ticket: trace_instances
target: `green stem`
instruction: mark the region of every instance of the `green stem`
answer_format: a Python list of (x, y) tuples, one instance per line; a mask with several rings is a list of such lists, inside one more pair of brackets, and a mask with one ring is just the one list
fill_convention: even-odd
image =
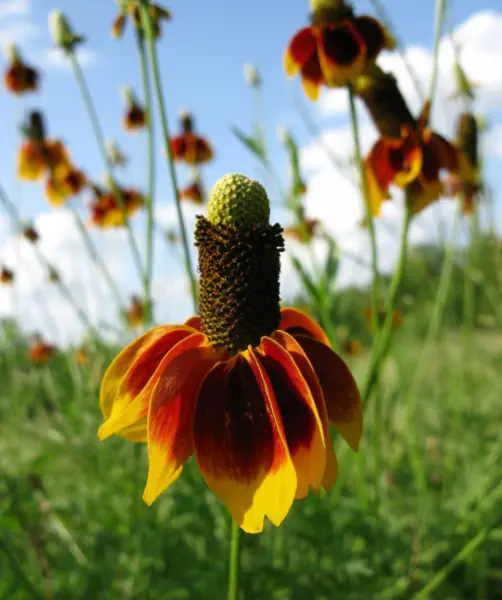
[(429, 96), (430, 106), (430, 111), (429, 116), (432, 115), (432, 109), (435, 98), (439, 67), (439, 50), (441, 37), (443, 30), (444, 21), (446, 10), (446, 0), (436, 0), (435, 24), (434, 39), (433, 62), (433, 67), (431, 79)]
[(149, 10), (149, 4), (148, 0), (140, 0), (142, 23), (145, 31), (156, 95), (160, 113), (162, 132), (167, 156), (171, 182), (181, 235), (184, 253), (184, 259), (186, 272), (190, 282), (191, 293), (195, 312), (198, 310), (198, 298), (197, 283), (192, 264), (189, 247), (186, 227), (182, 210), (181, 203), (180, 194), (171, 146), (166, 105), (163, 93), (159, 69), (151, 16)]
[(26, 575), (22, 569), (20, 565), (20, 561), (12, 554), (7, 546), (0, 537), (0, 548), (6, 555), (8, 560), (11, 564), (13, 572), (17, 573), (19, 579), (23, 582), (25, 586), (30, 592), (31, 598), (35, 599), (39, 599), (43, 600), (44, 596), (36, 590), (35, 586), (31, 582)]
[(232, 518), (232, 525), (230, 547), (228, 583), (228, 589), (227, 600), (237, 600), (238, 596), (240, 563), (240, 541), (241, 531), (239, 526)]
[(106, 150), (105, 138), (99, 120), (89, 89), (81, 68), (73, 52), (69, 52), (68, 55), (85, 106), (89, 116), (96, 140), (99, 151), (102, 157), (111, 186), (118, 203), (123, 212), (125, 225), (133, 258), (137, 269), (138, 275), (143, 279), (143, 270), (141, 258), (138, 246), (134, 236), (126, 210), (124, 199), (120, 190), (115, 182), (113, 168)]
[(354, 142), (356, 161), (359, 169), (362, 195), (365, 202), (366, 216), (371, 248), (373, 278), (372, 285), (372, 307), (373, 315), (372, 320), (375, 333), (377, 333), (379, 328), (378, 324), (380, 308), (380, 277), (378, 269), (378, 256), (376, 234), (371, 206), (368, 184), (361, 150), (360, 135), (356, 108), (355, 105), (355, 97), (352, 86), (349, 84), (348, 89), (352, 130)]
[(136, 39), (139, 58), (145, 104), (147, 117), (148, 131), (147, 156), (148, 166), (147, 177), (148, 181), (147, 186), (147, 227), (146, 250), (144, 281), (144, 290), (146, 313), (146, 322), (149, 323), (153, 321), (153, 309), (151, 301), (151, 288), (153, 272), (154, 228), (154, 205), (155, 183), (155, 139), (153, 119), (153, 106), (151, 94), (148, 68), (146, 58), (145, 46), (144, 41), (139, 29), (136, 29)]

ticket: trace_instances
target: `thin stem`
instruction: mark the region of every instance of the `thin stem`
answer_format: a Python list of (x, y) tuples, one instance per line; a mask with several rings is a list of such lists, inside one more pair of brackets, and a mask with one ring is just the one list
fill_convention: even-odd
[(144, 291), (147, 323), (153, 321), (151, 297), (151, 289), (153, 270), (154, 230), (154, 205), (155, 183), (155, 137), (153, 119), (153, 106), (151, 94), (148, 68), (147, 64), (144, 40), (139, 29), (136, 28), (136, 37), (138, 53), (140, 61), (140, 67), (147, 118), (148, 131), (147, 154), (148, 169), (147, 170), (147, 194), (146, 198), (147, 226), (145, 267), (144, 278)]
[(197, 282), (192, 265), (187, 233), (186, 227), (182, 210), (181, 203), (180, 194), (171, 146), (166, 105), (164, 98), (159, 69), (151, 16), (149, 9), (149, 4), (148, 0), (140, 0), (142, 23), (145, 31), (156, 95), (160, 114), (163, 139), (167, 156), (171, 182), (181, 235), (184, 254), (185, 269), (190, 282), (191, 293), (195, 312), (197, 312), (198, 306), (198, 299)]
[(229, 561), (228, 588), (227, 600), (237, 600), (238, 596), (240, 563), (240, 541), (241, 531), (239, 526), (232, 518), (232, 524)]
[(435, 25), (433, 59), (433, 67), (429, 94), (430, 108), (429, 117), (432, 113), (432, 109), (435, 98), (439, 67), (439, 49), (441, 37), (443, 30), (444, 21), (446, 10), (446, 0), (436, 0)]
[(133, 257), (139, 276), (143, 278), (143, 270), (141, 258), (138, 246), (134, 236), (126, 210), (124, 200), (114, 178), (113, 166), (106, 151), (105, 139), (94, 103), (89, 89), (81, 68), (73, 52), (69, 52), (68, 55), (85, 106), (88, 113), (95, 136), (98, 148), (104, 162), (108, 178), (117, 201), (123, 212), (125, 225)]
[(378, 269), (378, 256), (376, 234), (371, 206), (368, 184), (362, 156), (360, 141), (360, 135), (356, 108), (355, 105), (355, 97), (352, 86), (349, 84), (348, 88), (350, 108), (351, 121), (355, 150), (355, 156), (360, 174), (361, 189), (365, 203), (367, 225), (370, 239), (372, 260), (372, 270), (373, 274), (372, 289), (372, 297), (373, 323), (374, 331), (378, 333), (378, 318), (380, 307), (380, 277)]

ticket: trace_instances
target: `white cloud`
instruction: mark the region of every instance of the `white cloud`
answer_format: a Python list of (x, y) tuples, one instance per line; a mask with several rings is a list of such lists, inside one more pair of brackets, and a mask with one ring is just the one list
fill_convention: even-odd
[[(71, 69), (71, 63), (64, 53), (64, 52), (57, 48), (50, 48), (45, 54), (41, 62), (42, 66), (47, 69)], [(96, 65), (99, 60), (97, 53), (90, 49), (85, 47), (79, 47), (76, 51), (76, 57), (81, 67), (85, 68)]]
[(0, 5), (0, 22), (8, 17), (20, 15), (27, 15), (30, 11), (30, 7), (29, 0), (2, 0), (2, 3)]

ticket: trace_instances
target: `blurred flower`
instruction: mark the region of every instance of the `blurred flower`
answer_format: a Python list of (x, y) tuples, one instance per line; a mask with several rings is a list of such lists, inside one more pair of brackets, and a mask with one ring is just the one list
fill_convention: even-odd
[(188, 165), (193, 166), (202, 164), (211, 160), (214, 154), (210, 145), (206, 139), (195, 135), (193, 131), (194, 127), (193, 118), (191, 114), (184, 111), (181, 115), (180, 121), (182, 132), (180, 135), (171, 138), (171, 147), (174, 159), (177, 161), (183, 161)]
[[(143, 35), (141, 16), (140, 8), (135, 0), (123, 0), (119, 1), (119, 12), (111, 27), (111, 34), (114, 39), (118, 39), (122, 37), (126, 23), (127, 18), (131, 19), (140, 34)], [(150, 3), (149, 8), (152, 23), (154, 38), (157, 39), (161, 36), (161, 24), (163, 20), (167, 21), (171, 19), (171, 15), (168, 10), (156, 4)]]
[[(125, 214), (129, 217), (136, 213), (140, 208), (144, 206), (145, 200), (139, 191), (132, 189), (127, 189), (117, 186), (116, 190), (104, 190), (99, 186), (93, 184), (94, 198), (90, 205), (91, 217), (91, 224), (100, 228), (120, 227), (124, 225), (126, 221)], [(123, 203), (123, 207), (117, 198), (117, 194), (121, 196)]]
[(2, 268), (0, 272), (0, 283), (3, 284), (9, 284), (13, 282), (15, 277), (14, 272), (10, 269), (6, 267), (2, 267)]
[(205, 197), (205, 193), (200, 180), (198, 176), (196, 176), (190, 185), (180, 191), (180, 197), (181, 199), (190, 201), (198, 205), (203, 205)]
[(40, 236), (36, 229), (35, 229), (33, 225), (29, 224), (25, 224), (23, 227), (21, 234), (24, 238), (32, 243), (37, 243), (40, 238)]
[(174, 245), (179, 243), (180, 242), (180, 238), (178, 232), (174, 229), (170, 229), (166, 230), (165, 235), (167, 240), (169, 244)]
[(10, 62), (4, 77), (5, 87), (14, 94), (19, 95), (29, 92), (37, 91), (39, 79), (39, 75), (37, 71), (23, 62), (17, 49), (14, 45), (10, 45), (7, 50), (7, 55)]
[(81, 348), (76, 349), (74, 355), (76, 363), (80, 365), (85, 365), (89, 363), (89, 358), (87, 350), (83, 347), (79, 347)]
[(417, 214), (444, 193), (444, 186), (439, 176), (442, 169), (466, 176), (470, 173), (470, 168), (465, 158), (453, 145), (441, 136), (431, 131), (427, 126), (430, 104), (426, 103), (418, 119), (413, 118), (393, 76), (384, 72), (375, 65), (371, 71), (358, 79), (355, 85), (355, 90), (365, 104), (381, 136), (372, 148), (365, 161), (367, 182), (372, 213), (375, 217), (380, 214), (382, 202), (390, 197), (389, 190), (391, 183), (405, 189), (411, 214)]
[(82, 44), (85, 40), (84, 36), (77, 34), (75, 34), (66, 16), (60, 10), (52, 10), (48, 18), (49, 30), (55, 45), (65, 52), (67, 55), (73, 53), (78, 45)]
[(299, 242), (306, 243), (310, 242), (315, 235), (317, 229), (320, 225), (320, 221), (317, 219), (305, 219), (303, 222), (297, 225), (284, 228), (284, 237), (289, 238), (295, 240)]
[(312, 100), (318, 100), (320, 86), (335, 87), (343, 87), (361, 75), (376, 59), (382, 48), (394, 49), (395, 43), (382, 24), (377, 20), (368, 16), (356, 17), (351, 7), (341, 0), (311, 0), (312, 9), (311, 20), (312, 25), (299, 30), (290, 42), (286, 51), (284, 63), (287, 75), (291, 77), (300, 72), (305, 93)]
[(123, 95), (126, 106), (126, 111), (123, 118), (123, 126), (126, 131), (131, 132), (135, 132), (145, 127), (147, 123), (147, 117), (144, 108), (140, 105), (133, 92), (130, 88), (124, 88)]
[(87, 184), (86, 176), (82, 171), (71, 165), (61, 165), (54, 170), (46, 182), (45, 188), (46, 196), (52, 205), (57, 206), (64, 204), (65, 200), (70, 197), (77, 195), (84, 189)]
[(305, 498), (311, 490), (332, 489), (337, 477), (337, 463), (330, 436), (330, 420), (353, 449), (357, 450), (362, 431), (362, 405), (355, 381), (342, 359), (333, 351), (323, 330), (317, 323), (296, 309), (279, 307), (280, 254), (284, 246), (280, 225), (268, 225), (270, 209), (267, 195), (261, 184), (236, 174), (223, 177), (212, 190), (208, 208), (209, 219), (198, 217), (195, 234), (199, 255), (200, 288), (199, 301), (200, 317), (194, 316), (183, 325), (166, 325), (154, 328), (125, 348), (112, 362), (103, 378), (100, 401), (105, 421), (98, 432), (101, 440), (115, 433), (133, 441), (148, 441), (149, 471), (143, 498), (150, 505), (181, 473), (184, 464), (194, 453), (200, 470), (210, 488), (228, 508), (234, 520), (248, 533), (262, 532), (265, 515), (277, 526), (286, 516), (295, 498)]
[(362, 344), (359, 340), (355, 339), (346, 339), (343, 343), (342, 348), (344, 353), (352, 356), (356, 356), (361, 354), (363, 348)]
[(49, 267), (48, 274), (48, 279), (50, 283), (56, 283), (60, 281), (60, 277), (57, 271), (57, 270), (52, 267)]
[(106, 151), (108, 160), (111, 165), (118, 166), (125, 166), (127, 163), (127, 158), (125, 154), (121, 152), (121, 151), (117, 144), (113, 141), (107, 139), (106, 146)]
[(48, 363), (50, 359), (54, 356), (57, 350), (55, 345), (44, 342), (43, 339), (36, 335), (29, 349), (28, 355), (31, 362), (39, 364), (44, 364)]
[(145, 322), (145, 304), (142, 299), (137, 296), (133, 295), (131, 298), (131, 304), (125, 311), (124, 317), (126, 321), (131, 328), (138, 328), (144, 326)]
[(261, 85), (261, 78), (258, 71), (254, 65), (250, 63), (246, 63), (244, 66), (244, 77), (248, 85), (252, 88), (259, 88)]

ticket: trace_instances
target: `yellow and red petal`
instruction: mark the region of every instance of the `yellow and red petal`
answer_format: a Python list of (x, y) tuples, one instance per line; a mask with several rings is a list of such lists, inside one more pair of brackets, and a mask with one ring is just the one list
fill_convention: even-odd
[(197, 331), (202, 332), (202, 328), (201, 317), (197, 315), (195, 315), (186, 320), (184, 324), (189, 327), (191, 327)]
[(373, 61), (378, 55), (383, 48), (391, 50), (396, 46), (395, 41), (385, 28), (381, 22), (370, 16), (364, 15), (355, 18), (355, 25), (357, 30), (364, 41), (366, 48), (366, 60)]
[(321, 68), (317, 52), (312, 55), (312, 56), (303, 66), (301, 70), (301, 77), (302, 85), (306, 95), (310, 100), (315, 101), (319, 98), (320, 87), (324, 81), (324, 77)]
[(345, 363), (331, 348), (308, 336), (300, 335), (294, 337), (300, 345), (308, 358), (320, 383), (323, 393), (329, 420), (338, 430), (353, 450), (358, 450), (360, 440), (362, 433), (363, 409), (360, 394), (355, 381), (349, 369)]
[(23, 144), (19, 150), (17, 172), (20, 179), (31, 181), (36, 181), (42, 176), (45, 170), (45, 166), (41, 150), (39, 145), (29, 140)]
[(193, 453), (193, 424), (198, 392), (201, 384), (208, 371), (218, 362), (219, 356), (202, 333), (194, 333), (173, 347), (162, 362), (154, 376), (155, 381), (149, 404), (147, 429), (149, 466), (147, 482), (142, 499), (150, 506), (160, 494), (177, 479), (181, 472), (184, 464)]
[(393, 182), (398, 186), (403, 188), (418, 177), (423, 168), (425, 159), (425, 152), (422, 148), (415, 132), (411, 131), (407, 126), (403, 126), (401, 133), (402, 137), (400, 149), (390, 150), (390, 162), (393, 164), (395, 171)]
[(331, 345), (321, 326), (303, 312), (294, 308), (288, 307), (281, 309), (281, 320), (278, 327), (279, 330), (285, 331), (291, 335), (295, 336), (299, 334), (309, 336), (329, 346)]
[[(100, 405), (105, 421), (99, 431), (99, 437), (103, 439), (114, 433), (118, 433), (122, 436), (129, 439), (128, 432), (131, 425), (131, 415), (126, 414), (130, 406), (142, 392), (160, 364), (162, 360), (172, 347), (195, 331), (187, 326), (158, 326), (141, 336), (122, 350), (109, 366), (103, 378), (100, 391)], [(141, 411), (135, 406), (138, 420), (143, 418), (143, 433), (146, 440), (146, 415), (148, 407), (148, 398), (142, 397)], [(122, 422), (124, 414), (127, 418), (127, 426)]]
[(195, 451), (200, 470), (209, 487), (228, 508), (234, 520), (248, 533), (262, 532), (265, 515), (277, 526), (283, 521), (293, 502), (297, 486), (296, 474), (287, 446), (280, 412), (269, 380), (253, 350), (249, 349), (225, 362), (220, 362), (206, 376), (199, 391), (193, 429)]
[(296, 340), (290, 335), (283, 331), (276, 331), (271, 335), (272, 339), (288, 352), (290, 356), (299, 370), (309, 389), (313, 399), (322, 427), (325, 443), (326, 458), (325, 459), (325, 469), (321, 483), (322, 487), (328, 490), (332, 488), (336, 483), (338, 472), (338, 465), (336, 456), (334, 452), (330, 434), (329, 422), (325, 403), (323, 393), (316, 375), (311, 364), (302, 348)]
[(320, 27), (317, 31), (317, 44), (319, 60), (325, 83), (329, 87), (342, 87), (360, 75), (364, 68), (366, 60), (366, 47), (363, 39), (353, 24), (348, 21), (344, 21), (336, 25), (328, 25)]
[(317, 53), (317, 42), (314, 31), (311, 27), (306, 27), (297, 32), (290, 42), (284, 56), (284, 66), (287, 76), (291, 77), (298, 73)]
[(438, 179), (429, 181), (425, 177), (421, 176), (406, 187), (406, 197), (408, 206), (411, 214), (415, 215), (419, 213), (423, 210), (430, 204), (441, 197), (444, 192), (444, 184)]
[(307, 496), (310, 488), (318, 492), (321, 486), (326, 466), (326, 445), (323, 428), (315, 402), (307, 384), (294, 360), (282, 346), (271, 338), (263, 337), (258, 350), (258, 356), (270, 380), (276, 401), (281, 414), (287, 445), (297, 474), (297, 485), (296, 498), (303, 498)]

